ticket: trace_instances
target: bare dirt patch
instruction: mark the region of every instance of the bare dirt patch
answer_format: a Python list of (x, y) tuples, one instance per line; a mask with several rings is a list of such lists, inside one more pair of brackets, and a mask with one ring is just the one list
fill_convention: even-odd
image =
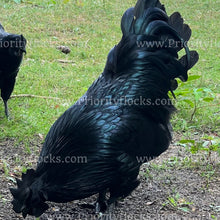
[[(220, 167), (219, 162), (220, 158), (214, 157), (218, 159), (211, 161), (209, 160), (205, 161), (203, 155), (192, 155), (182, 147), (178, 146), (175, 139), (174, 142), (166, 152), (156, 159), (142, 166), (140, 174), (141, 183), (137, 189), (129, 196), (126, 199), (119, 201), (113, 215), (114, 219), (121, 220), (169, 219), (220, 219)], [(13, 187), (15, 185), (14, 181), (15, 177), (20, 175), (21, 170), (25, 167), (30, 167), (35, 164), (41, 148), (41, 140), (38, 137), (34, 142), (30, 144), (30, 154), (26, 147), (11, 140), (0, 141), (0, 219), (22, 219), (22, 216), (14, 212), (10, 203), (12, 197), (9, 191), (9, 187)], [(98, 219), (93, 212), (93, 210), (80, 208), (80, 204), (87, 203), (93, 203), (97, 197), (95, 196), (82, 200), (64, 204), (49, 203), (50, 207), (40, 218), (42, 220), (49, 220), (60, 219), (64, 220), (71, 219), (77, 220)], [(25, 219), (37, 219), (29, 216)], [(179, 139), (176, 133), (177, 140)], [(190, 158), (190, 163), (187, 158)]]

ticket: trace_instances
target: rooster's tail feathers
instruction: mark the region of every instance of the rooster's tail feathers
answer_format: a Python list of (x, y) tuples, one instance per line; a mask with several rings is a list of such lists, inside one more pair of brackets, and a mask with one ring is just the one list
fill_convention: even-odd
[(146, 9), (143, 12), (143, 8), (141, 8), (142, 13), (141, 15), (139, 9), (138, 11), (137, 9), (135, 13), (136, 6), (135, 8), (131, 8), (126, 11), (123, 16), (121, 22), (121, 27), (123, 35), (126, 36), (132, 34), (137, 34), (135, 35), (143, 34), (147, 34), (148, 28), (147, 27), (150, 23), (151, 22), (155, 20), (159, 21), (163, 21), (167, 22), (168, 21), (168, 17), (166, 13), (162, 10), (159, 8), (154, 7), (150, 7)]
[(191, 31), (190, 27), (186, 24), (184, 24), (184, 21), (179, 12), (174, 12), (169, 18), (168, 23), (181, 37), (184, 41), (188, 41), (190, 39), (191, 35)]
[(190, 57), (190, 52), (187, 43), (191, 35), (191, 30), (187, 24), (184, 24), (183, 19), (179, 12), (174, 12), (169, 18), (166, 13), (164, 6), (157, 0), (139, 0), (136, 5), (134, 9), (134, 13), (133, 20), (130, 30), (135, 34), (142, 34), (149, 35), (158, 36), (160, 40), (168, 39), (169, 43), (173, 41), (173, 45), (168, 46), (175, 48), (176, 53), (183, 48), (185, 49), (186, 53), (186, 66), (184, 66), (187, 70), (189, 69)]
[(137, 18), (141, 17), (144, 13), (145, 10), (149, 8), (158, 8), (165, 12), (165, 8), (164, 5), (161, 4), (159, 0), (138, 0), (134, 8), (134, 16)]
[[(187, 55), (182, 56), (179, 60), (179, 61), (182, 65), (182, 66), (186, 67), (187, 65), (187, 69), (190, 69), (198, 62), (199, 58), (199, 54), (195, 51), (189, 51), (189, 59), (187, 62)], [(183, 79), (181, 75), (179, 76), (178, 76), (182, 81), (186, 81), (188, 77), (186, 72), (186, 75)]]
[[(169, 18), (167, 15), (164, 6), (157, 0), (138, 0), (136, 6), (127, 10), (124, 14), (121, 21), (121, 27), (123, 35), (121, 42), (110, 51), (106, 65), (106, 75), (116, 76), (124, 72), (132, 71), (139, 68), (145, 69), (144, 68), (146, 61), (151, 59), (150, 56), (158, 60), (156, 57), (161, 57), (161, 61), (169, 59), (170, 61), (169, 71), (174, 72), (170, 75), (172, 79), (179, 77), (182, 81), (186, 81), (188, 77), (187, 72), (198, 60), (198, 53), (195, 51), (190, 51), (187, 45), (187, 42), (190, 38), (191, 34), (191, 30), (189, 26), (183, 22), (183, 19), (178, 12), (173, 13)], [(187, 54), (178, 60), (178, 51), (184, 48)], [(169, 66), (164, 63), (165, 66)]]

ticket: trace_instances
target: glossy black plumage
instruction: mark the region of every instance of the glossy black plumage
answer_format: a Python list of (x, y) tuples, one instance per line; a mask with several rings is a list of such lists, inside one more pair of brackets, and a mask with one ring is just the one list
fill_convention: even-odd
[[(156, 0), (143, 1), (139, 0), (134, 8), (128, 9), (123, 16), (121, 24), (123, 35), (121, 41), (109, 53), (104, 71), (83, 96), (54, 123), (47, 136), (41, 152), (38, 165), (36, 170), (29, 170), (22, 177), (22, 181), (18, 183), (18, 189), (10, 189), (14, 197), (13, 207), (16, 212), (22, 212), (24, 217), (28, 214), (38, 216), (48, 208), (46, 201), (65, 202), (90, 196), (99, 193), (98, 201), (101, 207), (112, 204), (120, 197), (125, 197), (139, 185), (137, 178), (141, 164), (158, 156), (168, 148), (171, 140), (171, 133), (170, 116), (175, 110), (168, 96), (168, 92), (178, 87), (175, 78), (180, 77), (183, 81), (187, 81), (187, 70), (193, 66), (198, 60), (198, 54), (194, 51), (189, 51), (187, 45), (182, 43), (189, 40), (190, 27), (183, 25), (175, 31), (176, 24), (173, 16), (168, 17), (163, 6)], [(66, 163), (65, 158), (84, 157), (84, 161), (76, 163)], [(187, 54), (179, 59), (177, 52), (184, 48)], [(110, 198), (106, 201), (105, 196), (106, 192), (110, 192)], [(180, 15), (176, 14), (176, 22), (181, 19)], [(53, 158), (53, 161), (48, 162), (49, 158)]]
[(21, 35), (10, 34), (6, 32), (5, 31), (2, 25), (0, 23), (0, 84), (1, 96), (3, 100), (5, 107), (5, 113), (8, 118), (8, 114), (9, 116), (7, 102), (14, 88), (15, 83), (17, 74), (19, 72), (19, 68), (22, 61), (23, 55), (23, 53), (26, 53), (25, 47), (26, 45), (26, 39)]

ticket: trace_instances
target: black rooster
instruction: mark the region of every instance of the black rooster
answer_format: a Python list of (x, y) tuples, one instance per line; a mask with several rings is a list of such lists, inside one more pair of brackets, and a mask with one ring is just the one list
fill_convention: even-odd
[(5, 31), (2, 25), (0, 23), (0, 82), (1, 96), (4, 102), (5, 109), (5, 113), (7, 117), (9, 116), (7, 102), (14, 88), (15, 83), (17, 74), (19, 70), (19, 67), (22, 61), (23, 55), (23, 53), (26, 53), (25, 47), (26, 45), (26, 39), (21, 35), (10, 34), (6, 32)]
[[(190, 26), (183, 24), (183, 20), (178, 12), (168, 17), (163, 6), (156, 0), (139, 0), (134, 8), (127, 9), (122, 18), (121, 27), (123, 35), (121, 41), (110, 51), (104, 71), (97, 80), (93, 83), (84, 96), (71, 107), (54, 123), (49, 132), (44, 143), (36, 170), (30, 169), (26, 174), (22, 174), (22, 180), (17, 180), (18, 189), (10, 189), (14, 198), (12, 202), (14, 211), (18, 213), (22, 213), (25, 218), (27, 214), (39, 217), (48, 207), (46, 201), (65, 202), (85, 198), (98, 193), (99, 195), (96, 205), (96, 210), (105, 211), (110, 204), (114, 204), (119, 198), (124, 198), (138, 186), (139, 182), (137, 178), (141, 164), (146, 161), (158, 156), (168, 148), (171, 140), (171, 127), (169, 121), (171, 113), (175, 111), (167, 93), (177, 88), (177, 77), (184, 81), (187, 81), (187, 72), (198, 60), (198, 54), (194, 51), (189, 51), (187, 44), (191, 34)], [(187, 54), (179, 59), (177, 53), (183, 47)], [(85, 157), (80, 161), (75, 159)], [(108, 192), (110, 197), (105, 197)]]

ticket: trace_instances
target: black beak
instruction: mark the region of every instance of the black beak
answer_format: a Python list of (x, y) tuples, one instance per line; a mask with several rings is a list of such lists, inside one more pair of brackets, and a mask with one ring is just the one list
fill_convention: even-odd
[(26, 53), (26, 49), (20, 48), (20, 50), (23, 54), (24, 52), (26, 56), (27, 51)]
[(26, 47), (25, 49), (27, 41), (26, 40), (23, 35), (19, 35), (21, 36), (21, 42), (23, 43), (23, 47), (21, 48), (20, 49), (21, 52), (26, 54)]

